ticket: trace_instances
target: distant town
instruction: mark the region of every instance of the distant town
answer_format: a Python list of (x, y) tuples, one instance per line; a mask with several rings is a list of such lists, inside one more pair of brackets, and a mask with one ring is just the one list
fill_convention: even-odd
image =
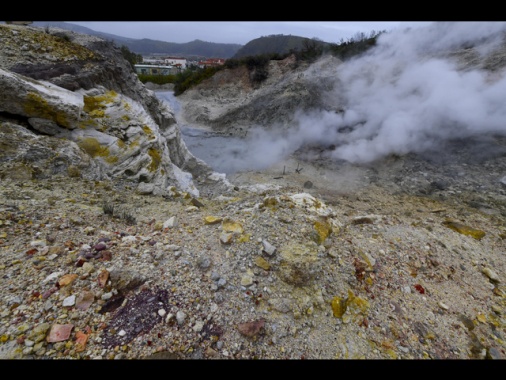
[(135, 64), (135, 67), (137, 74), (150, 75), (174, 75), (190, 67), (194, 67), (203, 68), (215, 66), (220, 66), (225, 63), (225, 59), (221, 58), (207, 58), (204, 60), (188, 60), (183, 57), (174, 57), (170, 56), (164, 57), (155, 57), (151, 56), (149, 57), (143, 57), (143, 61), (142, 64)]

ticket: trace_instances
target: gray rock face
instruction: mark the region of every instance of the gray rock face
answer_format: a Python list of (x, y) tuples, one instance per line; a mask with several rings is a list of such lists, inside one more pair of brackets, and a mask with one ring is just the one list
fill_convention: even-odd
[[(141, 193), (168, 194), (168, 188), (174, 186), (195, 196), (200, 194), (194, 179), (209, 187), (227, 189), (229, 184), (215, 176), (208, 165), (191, 154), (181, 138), (179, 127), (170, 106), (160, 100), (138, 80), (130, 65), (123, 57), (120, 50), (111, 43), (95, 37), (57, 29), (47, 30), (28, 26), (0, 25), (0, 132), (2, 136), (2, 152), (0, 162), (9, 166), (1, 169), (2, 176), (24, 175), (28, 178), (66, 172), (95, 179), (116, 179), (137, 184)], [(26, 170), (11, 171), (13, 165), (17, 167), (24, 166)]]
[(281, 61), (271, 60), (267, 66), (268, 76), (266, 80), (258, 84), (251, 80), (247, 67), (241, 67), (220, 71), (208, 80), (203, 82), (194, 88), (188, 90), (178, 97), (182, 104), (182, 110), (181, 117), (188, 123), (211, 127), (216, 131), (243, 136), (251, 126), (257, 125), (268, 129), (273, 127), (287, 129), (294, 120), (297, 112), (309, 111), (315, 109), (334, 109), (336, 104), (327, 104), (326, 97), (326, 91), (332, 89), (336, 80), (336, 74), (332, 69), (341, 64), (340, 60), (331, 56), (324, 57), (312, 64), (304, 62), (296, 62), (294, 56), (290, 56)]
[(93, 180), (108, 179), (107, 175), (100, 164), (79, 148), (75, 142), (50, 136), (41, 136), (18, 124), (2, 121), (0, 125), (0, 179), (7, 177), (15, 179), (29, 180), (33, 178), (47, 178), (57, 174), (64, 174), (72, 177), (77, 176)]
[(65, 128), (72, 129), (76, 127), (80, 117), (80, 111), (83, 105), (83, 100), (82, 96), (73, 94), (66, 90), (48, 83), (43, 83), (0, 69), (0, 85), (3, 90), (0, 96), (0, 111), (19, 116), (39, 118), (54, 122)]

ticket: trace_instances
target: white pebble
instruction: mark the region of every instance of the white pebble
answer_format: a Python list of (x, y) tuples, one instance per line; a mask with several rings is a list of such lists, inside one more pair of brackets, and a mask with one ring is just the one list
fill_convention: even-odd
[(176, 319), (179, 325), (181, 325), (183, 324), (186, 317), (186, 314), (184, 312), (180, 311), (178, 311), (176, 315)]
[(108, 293), (106, 293), (101, 296), (102, 301), (103, 300), (107, 300), (111, 298), (113, 294), (110, 292)]
[(66, 307), (67, 306), (73, 306), (75, 304), (76, 296), (74, 295), (70, 295), (72, 296), (67, 297), (63, 300), (63, 304), (62, 305)]
[(492, 280), (497, 282), (501, 281), (500, 280), (498, 276), (494, 271), (489, 268), (483, 268), (482, 271), (484, 274)]
[(202, 321), (197, 321), (193, 327), (193, 331), (198, 332), (202, 331), (202, 330), (204, 326), (204, 322)]

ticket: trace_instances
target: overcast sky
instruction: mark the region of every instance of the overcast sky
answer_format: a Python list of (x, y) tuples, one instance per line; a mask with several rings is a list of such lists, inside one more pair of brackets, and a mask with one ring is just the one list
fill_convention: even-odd
[(248, 21), (244, 22), (228, 21), (176, 21), (170, 22), (156, 21), (69, 21), (67, 22), (87, 27), (96, 31), (137, 39), (150, 39), (176, 43), (185, 43), (197, 40), (216, 43), (230, 43), (244, 45), (253, 40), (261, 37), (275, 34), (290, 35), (311, 38), (317, 38), (326, 42), (338, 43), (342, 40), (347, 40), (362, 32), (367, 35), (372, 31), (389, 31), (399, 28), (426, 25), (430, 22), (386, 21), (341, 21), (337, 22), (319, 21)]

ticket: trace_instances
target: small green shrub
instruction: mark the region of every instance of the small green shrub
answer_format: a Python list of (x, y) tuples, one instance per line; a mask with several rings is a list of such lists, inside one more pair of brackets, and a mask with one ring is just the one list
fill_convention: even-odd
[(137, 223), (135, 216), (129, 211), (127, 210), (118, 210), (113, 204), (106, 202), (105, 202), (102, 207), (104, 212), (104, 214), (123, 220), (128, 224), (131, 225), (136, 225)]
[(140, 63), (144, 60), (141, 54), (137, 54), (133, 52), (131, 52), (127, 46), (123, 45), (120, 48), (122, 55), (130, 64), (133, 70), (135, 71), (135, 64)]
[(104, 214), (112, 216), (114, 215), (114, 205), (110, 203), (104, 203), (102, 207), (103, 208)]
[(124, 220), (127, 224), (132, 225), (136, 225), (137, 223), (136, 219), (134, 215), (128, 211), (122, 211), (119, 216), (120, 219)]
[(217, 72), (223, 68), (223, 66), (211, 66), (213, 67), (200, 68), (193, 70), (186, 70), (182, 72), (177, 74), (174, 83), (174, 95), (177, 96), (181, 94), (189, 88), (194, 86), (211, 77)]

